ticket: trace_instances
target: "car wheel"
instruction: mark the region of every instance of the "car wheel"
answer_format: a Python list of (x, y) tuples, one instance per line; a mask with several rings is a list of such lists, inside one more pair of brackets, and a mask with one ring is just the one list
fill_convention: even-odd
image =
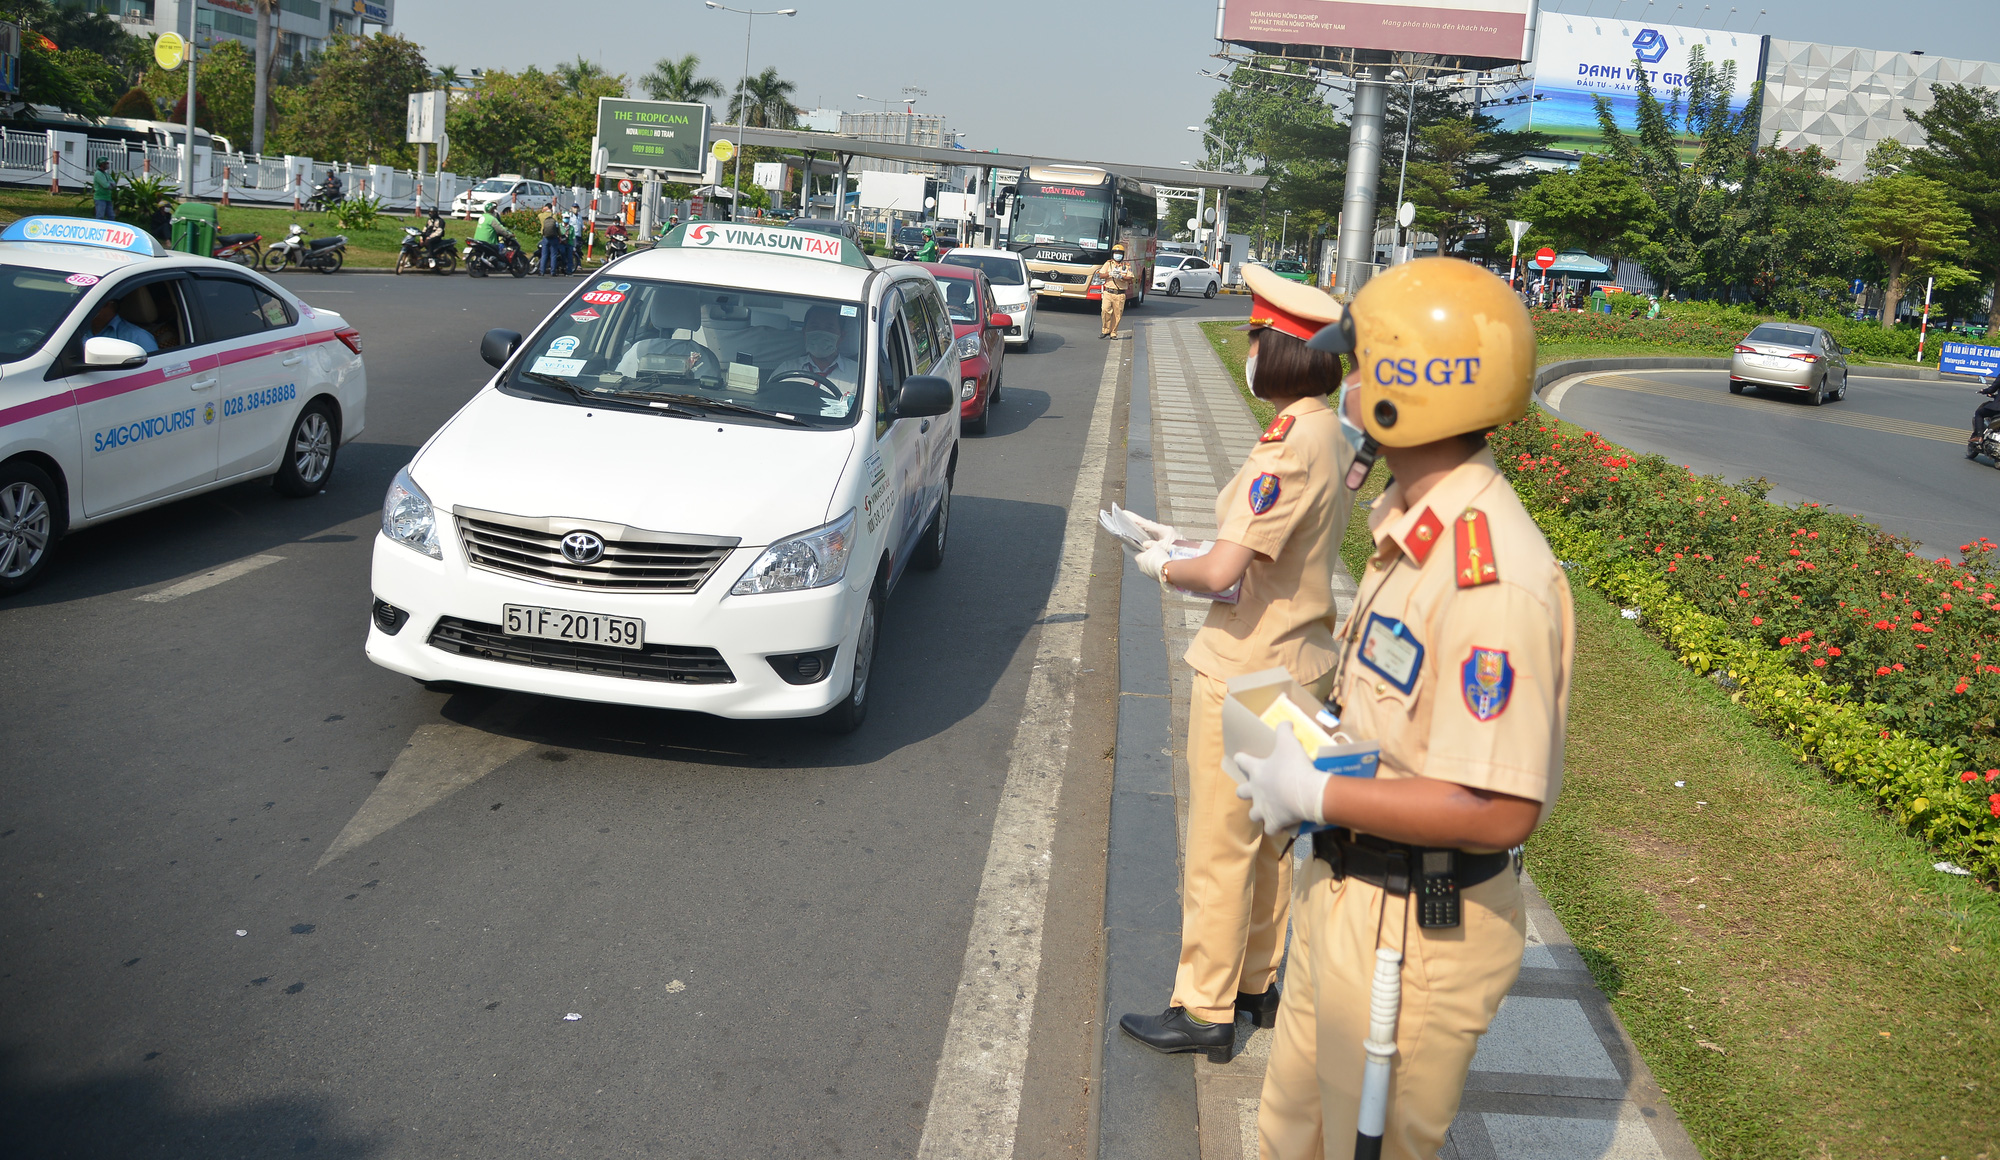
[[(953, 479), (948, 475), (938, 508), (911, 560), (912, 565), (921, 570), (930, 571), (938, 569), (943, 561), (947, 544)], [(983, 414), (980, 423), (983, 430), (986, 418)]]
[(1740, 395), (1744, 393), (1745, 385), (1741, 380), (1731, 379), (1728, 384), (1729, 392), (1733, 395)]
[(288, 436), (273, 483), (280, 493), (297, 499), (317, 494), (324, 486), (332, 471), (338, 450), (338, 433), (329, 404), (316, 399), (299, 413)]
[(875, 658), (882, 602), (879, 590), (871, 589), (864, 610), (854, 649), (851, 686), (846, 697), (820, 717), (820, 724), (825, 731), (838, 735), (851, 733), (863, 723), (867, 715), (872, 669)]
[(1217, 295), (1219, 291), (1219, 281), (1213, 280), (1208, 283), (1203, 295), (1205, 299), (1214, 299)]
[(1167, 293), (1169, 297), (1178, 297), (1180, 293), (1180, 283), (1178, 279), (1171, 280), (1167, 288)]
[(54, 499), (58, 493), (47, 474), (30, 463), (21, 462), (0, 467), (0, 595), (10, 595), (34, 585), (45, 575), (61, 525)]
[(1824, 376), (1821, 381), (1812, 387), (1807, 396), (1807, 403), (1812, 406), (1821, 406), (1826, 400), (1826, 381)]

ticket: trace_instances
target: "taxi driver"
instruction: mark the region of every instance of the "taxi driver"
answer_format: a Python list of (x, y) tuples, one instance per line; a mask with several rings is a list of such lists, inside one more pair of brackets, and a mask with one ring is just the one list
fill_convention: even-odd
[(840, 387), (844, 395), (852, 396), (858, 382), (858, 360), (840, 352), (845, 326), (836, 308), (830, 305), (820, 304), (809, 308), (803, 322), (803, 337), (805, 353), (796, 364), (785, 369), (832, 381)]
[[(107, 337), (134, 343), (150, 354), (159, 352), (158, 340), (148, 331), (123, 317), (119, 312), (122, 298), (107, 296), (100, 304), (89, 320), (88, 338)], [(142, 289), (136, 293), (149, 293)]]

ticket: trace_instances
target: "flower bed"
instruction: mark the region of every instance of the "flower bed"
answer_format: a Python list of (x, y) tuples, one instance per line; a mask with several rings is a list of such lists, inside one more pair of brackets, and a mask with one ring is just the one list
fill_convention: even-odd
[(2000, 563), (1991, 540), (1961, 546), (1962, 562), (1918, 559), (1908, 542), (1816, 505), (1784, 507), (1765, 501), (1763, 484), (1733, 484), (1624, 449), (1536, 413), (1493, 434), (1495, 456), (1575, 577), (1641, 609), (1650, 627), (1698, 672), (1716, 675), (1737, 701), (1783, 732), (1802, 756), (1861, 786), (1955, 861), (1990, 879), (2000, 878)]

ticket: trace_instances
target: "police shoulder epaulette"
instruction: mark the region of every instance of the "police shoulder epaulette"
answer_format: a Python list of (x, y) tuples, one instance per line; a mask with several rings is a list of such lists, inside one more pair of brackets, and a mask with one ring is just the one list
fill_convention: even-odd
[(1419, 567), (1423, 566), (1443, 530), (1442, 523), (1430, 508), (1426, 507), (1420, 514), (1406, 538), (1406, 546), (1409, 554)]
[(1456, 581), (1458, 588), (1471, 588), (1497, 581), (1499, 577), (1487, 520), (1483, 512), (1469, 508), (1455, 521)]
[(1277, 416), (1260, 437), (1259, 443), (1274, 443), (1284, 441), (1295, 423), (1295, 416), (1287, 414)]

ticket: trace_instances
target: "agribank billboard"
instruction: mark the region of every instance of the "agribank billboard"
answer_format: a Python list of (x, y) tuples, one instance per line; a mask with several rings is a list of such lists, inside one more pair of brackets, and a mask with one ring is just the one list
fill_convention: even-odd
[(1594, 98), (1607, 98), (1619, 128), (1632, 133), (1637, 127), (1638, 70), (1643, 69), (1654, 96), (1666, 104), (1675, 88), (1686, 89), (1691, 50), (1700, 47), (1706, 60), (1719, 67), (1734, 61), (1735, 75), (1729, 110), (1741, 111), (1762, 73), (1765, 37), (1678, 26), (1576, 17), (1544, 12), (1533, 63), (1535, 100), (1514, 108), (1510, 127), (1526, 126), (1554, 136), (1554, 148), (1595, 151), (1602, 149)]
[(1537, 0), (1456, 0), (1450, 4), (1431, 0), (1224, 0), (1219, 10), (1216, 38), (1241, 45), (1306, 45), (1336, 48), (1388, 50), (1511, 61), (1526, 60)]

